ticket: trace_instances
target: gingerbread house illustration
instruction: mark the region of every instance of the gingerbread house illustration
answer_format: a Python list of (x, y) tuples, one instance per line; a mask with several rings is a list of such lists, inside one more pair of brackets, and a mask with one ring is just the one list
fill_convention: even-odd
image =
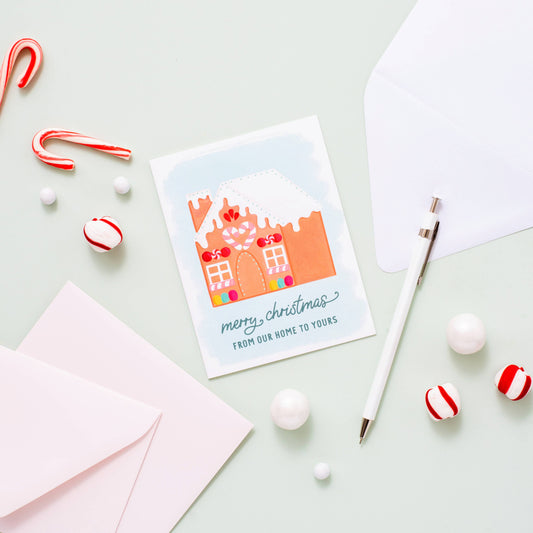
[(212, 304), (216, 307), (332, 276), (336, 274), (324, 226), (319, 203), (276, 170), (270, 170), (223, 182), (213, 199), (208, 189), (188, 196), (188, 205), (196, 233), (195, 243)]

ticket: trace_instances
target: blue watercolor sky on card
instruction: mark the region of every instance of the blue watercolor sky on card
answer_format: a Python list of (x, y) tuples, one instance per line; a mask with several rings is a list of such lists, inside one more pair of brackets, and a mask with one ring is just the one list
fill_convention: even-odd
[[(248, 143), (199, 156), (185, 161), (179, 161), (163, 182), (160, 194), (164, 195), (163, 207), (167, 206), (165, 214), (170, 228), (171, 238), (190, 305), (192, 299), (201, 312), (194, 313), (193, 320), (206, 360), (216, 360), (215, 365), (220, 368), (229, 367), (249, 361), (249, 366), (255, 366), (254, 361), (279, 353), (306, 347), (300, 351), (311, 351), (314, 345), (336, 344), (342, 339), (356, 336), (359, 327), (367, 327), (371, 320), (367, 302), (361, 295), (362, 288), (358, 274), (354, 274), (352, 257), (347, 250), (346, 230), (342, 211), (327, 199), (336, 194), (335, 182), (330, 177), (325, 179), (312, 142), (301, 135), (289, 134)], [(263, 295), (216, 308), (212, 307), (194, 242), (195, 232), (187, 205), (186, 195), (209, 188), (213, 199), (221, 182), (274, 168), (298, 186), (321, 204), (323, 219), (337, 275), (332, 277)], [(332, 299), (337, 291), (340, 297), (324, 308), (316, 308), (299, 315), (267, 321), (263, 318), (276, 302), (277, 308), (289, 305), (301, 295), (303, 300), (311, 300), (326, 295), (328, 299)], [(254, 345), (245, 349), (235, 348), (234, 343), (266, 334), (297, 326), (298, 334)], [(250, 335), (245, 335), (242, 328), (221, 334), (221, 324), (245, 317), (254, 317), (265, 322)], [(320, 328), (312, 325), (313, 320), (336, 316), (336, 322)], [(299, 326), (304, 322), (310, 326), (305, 333)]]

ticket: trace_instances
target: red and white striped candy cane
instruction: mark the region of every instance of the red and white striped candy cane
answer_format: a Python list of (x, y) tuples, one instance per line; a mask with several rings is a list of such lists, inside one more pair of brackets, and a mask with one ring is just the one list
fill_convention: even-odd
[[(248, 221), (244, 221), (244, 222), (240, 224), (238, 229), (235, 227), (225, 228), (222, 233), (223, 239), (237, 250), (247, 250), (254, 241), (256, 233), (256, 226)], [(237, 239), (246, 232), (247, 230), (249, 233), (243, 244), (242, 244), (235, 239)]]
[(14, 43), (9, 50), (4, 58), (0, 71), (0, 106), (1, 106), (5, 90), (11, 73), (18, 56), (23, 50), (28, 49), (31, 54), (30, 62), (25, 72), (18, 82), (18, 86), (22, 88), (26, 87), (31, 81), (38, 70), (42, 61), (43, 54), (42, 49), (38, 42), (33, 39), (27, 38), (23, 38)]
[(32, 144), (33, 151), (38, 158), (45, 163), (58, 168), (66, 170), (72, 170), (75, 165), (73, 160), (54, 155), (46, 150), (42, 144), (49, 139), (58, 139), (82, 145), (128, 160), (132, 152), (128, 149), (119, 147), (111, 144), (76, 132), (65, 130), (51, 128), (42, 130), (35, 134)]

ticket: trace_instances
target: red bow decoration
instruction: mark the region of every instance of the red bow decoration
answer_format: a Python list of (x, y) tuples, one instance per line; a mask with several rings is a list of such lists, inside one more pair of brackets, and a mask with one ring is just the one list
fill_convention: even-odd
[(205, 262), (209, 262), (214, 259), (218, 259), (221, 257), (227, 257), (231, 254), (231, 250), (227, 247), (225, 247), (221, 249), (215, 249), (210, 252), (206, 251), (202, 254), (202, 258)]
[(282, 241), (282, 235), (278, 233), (273, 234), (269, 235), (263, 238), (259, 238), (257, 241), (257, 245), (260, 247), (263, 247), (269, 244), (277, 243)]

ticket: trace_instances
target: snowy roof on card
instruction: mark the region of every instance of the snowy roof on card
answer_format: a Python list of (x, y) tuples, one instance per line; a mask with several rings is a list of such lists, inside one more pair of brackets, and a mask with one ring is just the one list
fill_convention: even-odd
[(278, 224), (284, 226), (291, 223), (295, 231), (299, 231), (299, 220), (310, 216), (313, 211), (320, 211), (320, 204), (288, 179), (276, 170), (273, 169), (233, 179), (220, 184), (212, 204), (196, 234), (196, 240), (203, 248), (207, 247), (207, 234), (213, 231), (216, 227), (220, 229), (224, 226), (219, 214), (224, 206), (224, 198), (230, 206), (238, 206), (240, 212), (244, 214), (246, 208), (257, 217), (259, 227), (264, 228), (267, 224), (267, 218), (270, 227), (274, 227)]
[(198, 191), (197, 192), (186, 195), (186, 198), (188, 202), (190, 201), (195, 209), (199, 209), (199, 200), (203, 199), (207, 199), (207, 198), (210, 194), (209, 188), (204, 190)]

